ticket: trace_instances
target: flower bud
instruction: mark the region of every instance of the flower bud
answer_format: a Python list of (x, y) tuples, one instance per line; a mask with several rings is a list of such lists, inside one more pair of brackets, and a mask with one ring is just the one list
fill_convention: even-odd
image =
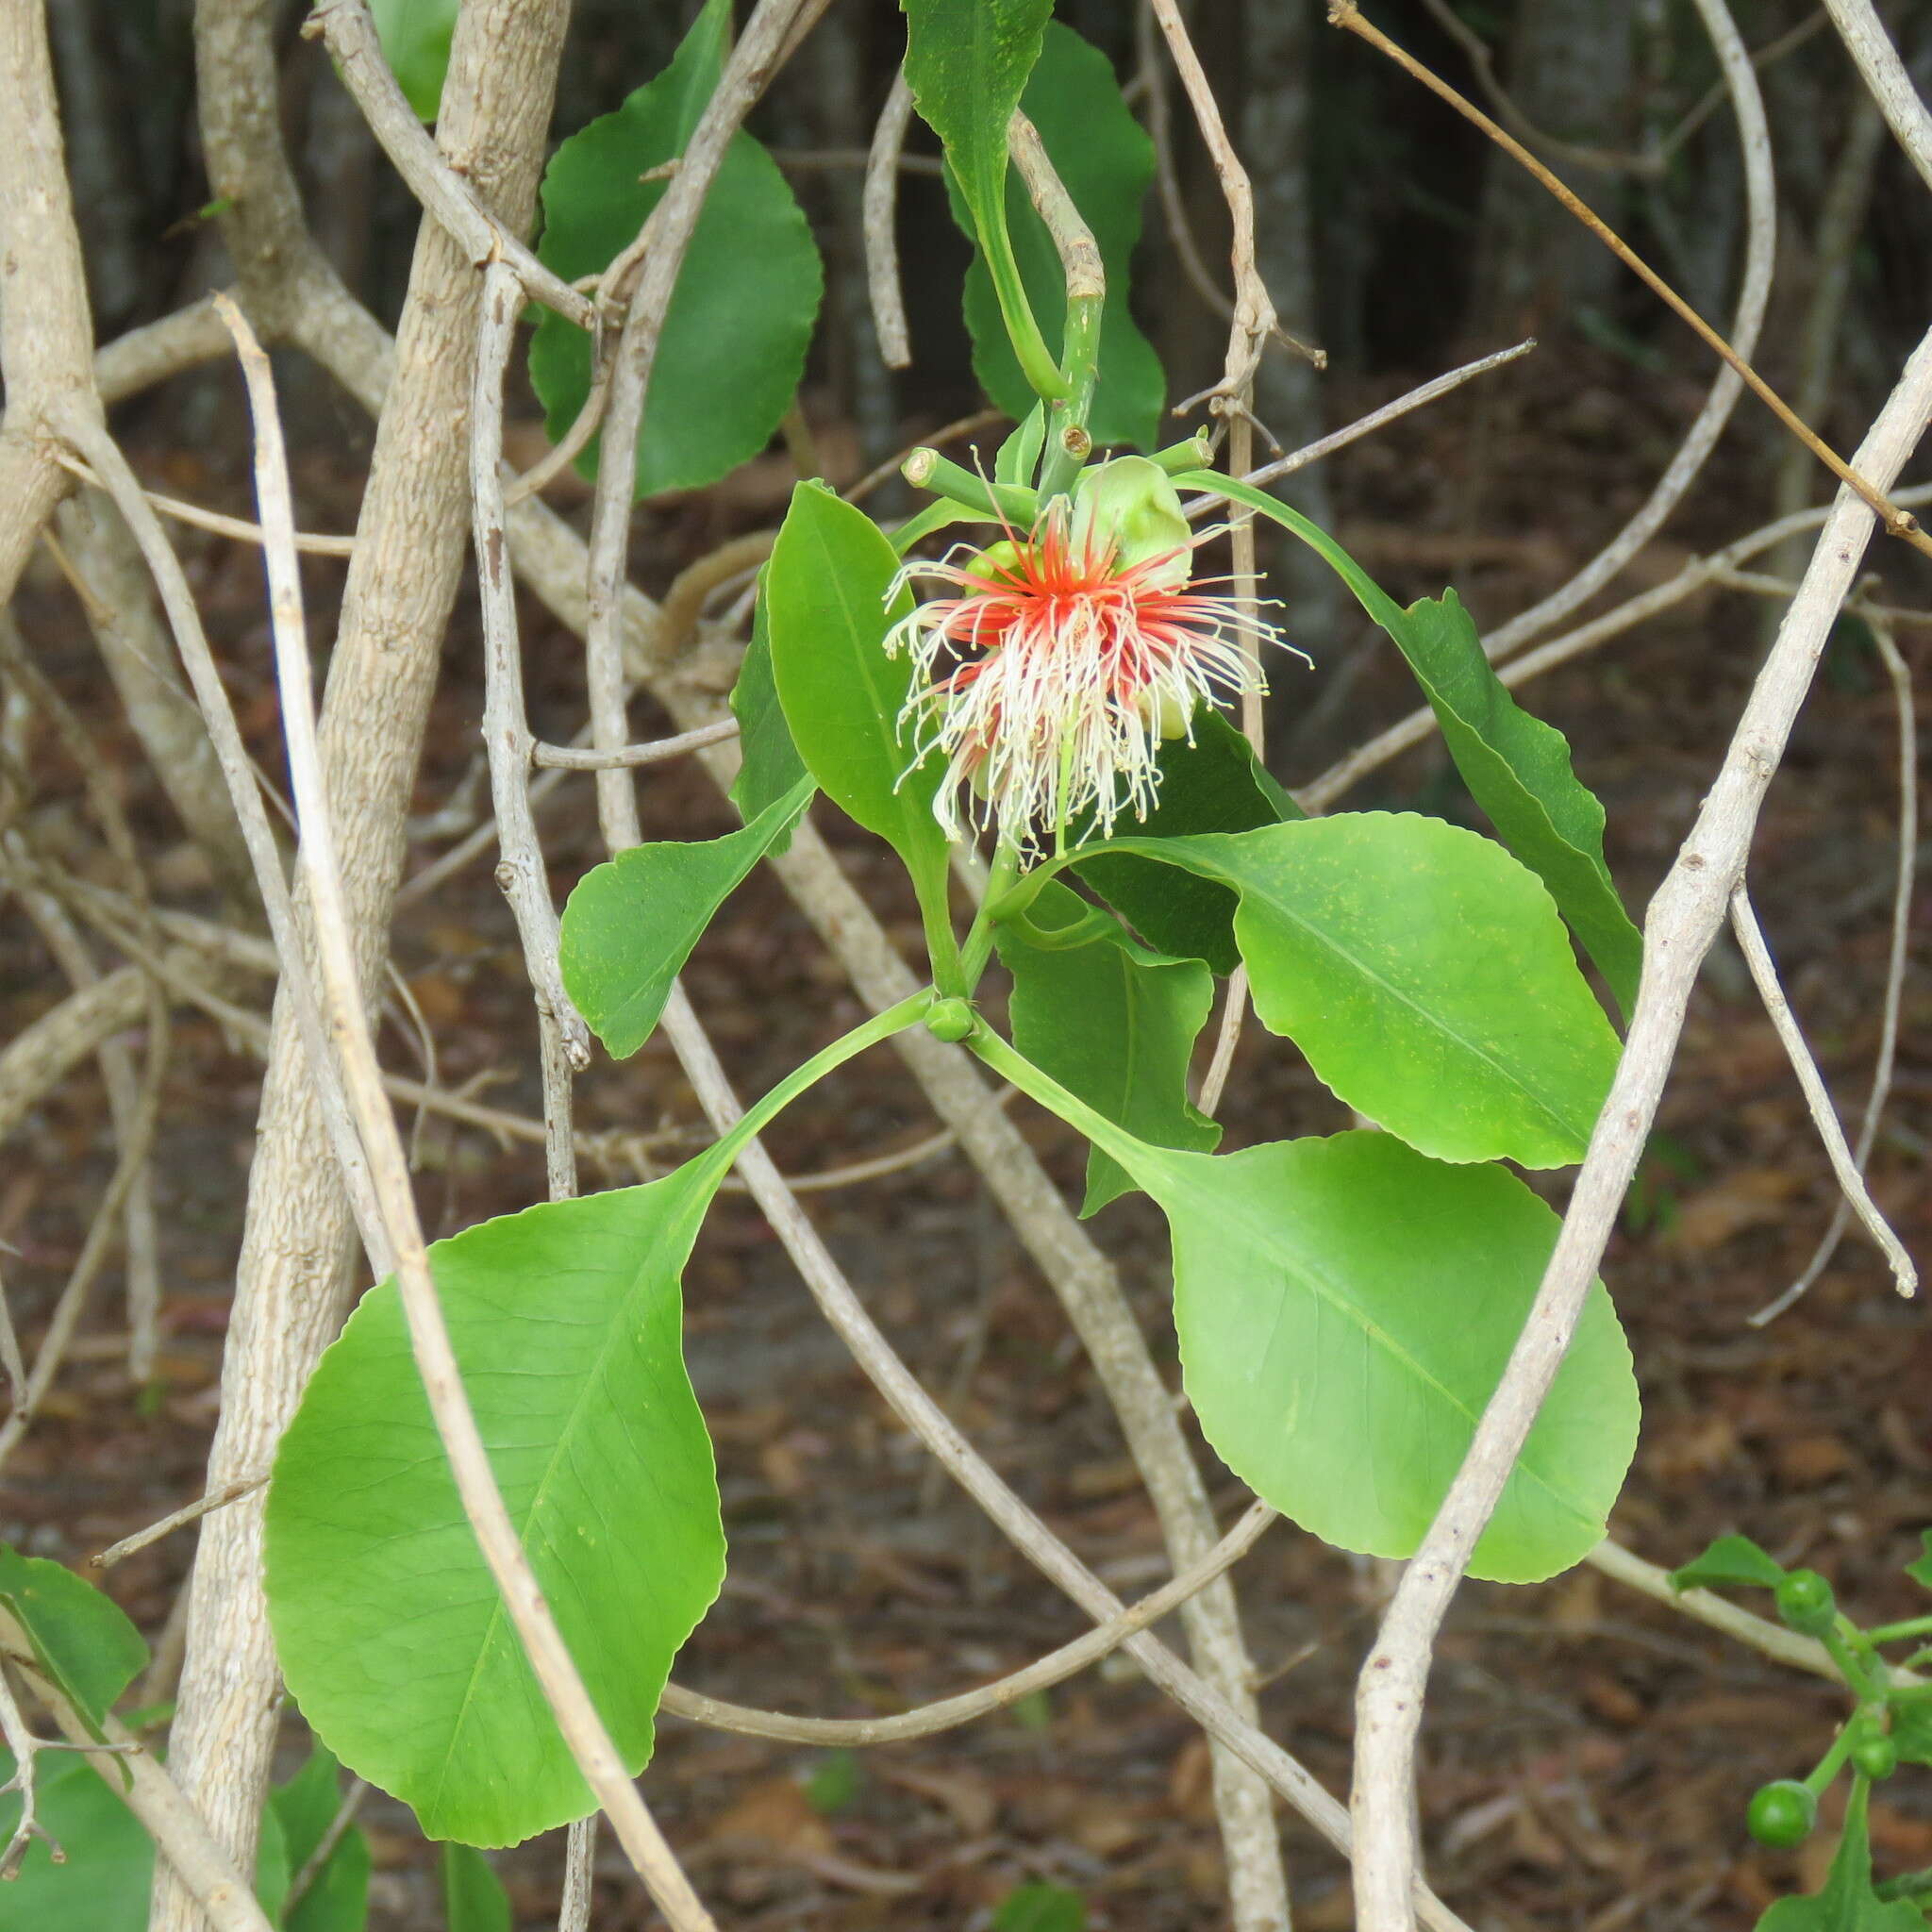
[(1178, 589), (1188, 582), (1191, 569), (1192, 534), (1171, 477), (1149, 458), (1130, 455), (1095, 465), (1083, 473), (1074, 491), (1072, 545), (1076, 556), (1112, 545), (1116, 569), (1124, 570), (1158, 559), (1159, 565), (1145, 577), (1152, 589)]

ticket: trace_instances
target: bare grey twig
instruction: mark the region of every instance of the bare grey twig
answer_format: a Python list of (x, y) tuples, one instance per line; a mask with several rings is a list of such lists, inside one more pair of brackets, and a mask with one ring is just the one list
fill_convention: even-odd
[(889, 369), (908, 367), (912, 358), (899, 271), (896, 233), (897, 184), (901, 153), (913, 109), (912, 93), (902, 73), (897, 73), (876, 125), (867, 159), (862, 199), (862, 229), (870, 302), (881, 357)]

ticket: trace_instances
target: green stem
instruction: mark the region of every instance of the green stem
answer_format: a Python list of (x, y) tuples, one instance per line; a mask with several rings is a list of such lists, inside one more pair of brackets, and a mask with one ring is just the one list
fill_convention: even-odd
[(783, 1108), (824, 1076), (868, 1048), (915, 1025), (934, 1003), (934, 990), (926, 988), (861, 1024), (807, 1060), (751, 1107), (735, 1125), (695, 1159), (715, 1163), (721, 1179), (745, 1147)]
[(1097, 379), (1097, 363), (1104, 294), (1075, 295), (1069, 300), (1062, 355), (1070, 391), (1065, 398), (1050, 402), (1040, 492), (1042, 503), (1070, 491), (1091, 447), (1087, 426)]
[(1914, 1670), (1932, 1662), (1932, 1647), (1927, 1647), (1917, 1652), (1904, 1661), (1900, 1668), (1907, 1670)]
[(1209, 440), (1207, 431), (1198, 431), (1194, 436), (1184, 441), (1152, 453), (1150, 459), (1171, 475), (1197, 473), (1206, 468), (1210, 458)]
[(991, 908), (1007, 892), (1020, 874), (1020, 856), (1017, 848), (1003, 840), (996, 846), (984, 894), (965, 941), (963, 951), (963, 974), (970, 994), (983, 974), (993, 945)]
[(1027, 382), (1041, 398), (1051, 403), (1069, 395), (1069, 384), (1054, 361), (1030, 306), (1007, 228), (1003, 206), (996, 223), (976, 223), (979, 242), (1012, 347)]
[(1848, 1757), (1854, 1738), (1854, 1725), (1849, 1721), (1838, 1733), (1826, 1753), (1804, 1782), (1815, 1797), (1822, 1795), (1834, 1780)]
[(1844, 1680), (1862, 1701), (1883, 1703), (1886, 1697), (1886, 1685), (1882, 1678), (1880, 1662), (1870, 1651), (1869, 1641), (1840, 1614), (1835, 1627), (1826, 1630), (1820, 1640)]
[(1072, 1125), (1126, 1168), (1139, 1185), (1148, 1187), (1142, 1171), (1158, 1153), (1063, 1089), (982, 1022), (966, 1042), (984, 1063), (1019, 1090)]
[(1932, 1614), (1890, 1624), (1875, 1627), (1865, 1633), (1865, 1641), (1874, 1647), (1892, 1642), (1932, 1634)]
[(1915, 1899), (1926, 1893), (1932, 1893), (1932, 1868), (1876, 1881), (1873, 1889), (1875, 1895), (1882, 1901), (1889, 1902), (1895, 1899), (1906, 1898)]
[(982, 517), (1008, 525), (1023, 535), (1030, 532), (1037, 519), (1039, 501), (1035, 491), (1023, 485), (989, 484), (974, 473), (924, 446), (911, 451), (901, 466), (901, 474), (909, 483), (960, 505)]

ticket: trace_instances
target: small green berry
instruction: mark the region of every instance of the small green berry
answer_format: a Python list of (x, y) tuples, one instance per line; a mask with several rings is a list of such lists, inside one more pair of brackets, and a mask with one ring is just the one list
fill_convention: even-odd
[(1746, 1820), (1752, 1837), (1765, 1846), (1787, 1849), (1802, 1842), (1817, 1824), (1817, 1799), (1806, 1784), (1793, 1780), (1778, 1780), (1760, 1787), (1750, 1800)]
[(1774, 1597), (1776, 1609), (1782, 1621), (1795, 1632), (1819, 1638), (1833, 1627), (1836, 1616), (1835, 1597), (1827, 1581), (1817, 1571), (1798, 1570), (1790, 1574), (1777, 1587)]
[(1889, 1777), (1896, 1770), (1899, 1757), (1897, 1746), (1892, 1738), (1878, 1727), (1876, 1722), (1865, 1721), (1849, 1752), (1850, 1761), (1856, 1771), (1874, 1781)]
[(968, 1038), (974, 1029), (976, 1020), (970, 1003), (959, 996), (938, 1000), (929, 1010), (925, 1019), (926, 1027), (937, 1039), (948, 1043), (957, 1043)]

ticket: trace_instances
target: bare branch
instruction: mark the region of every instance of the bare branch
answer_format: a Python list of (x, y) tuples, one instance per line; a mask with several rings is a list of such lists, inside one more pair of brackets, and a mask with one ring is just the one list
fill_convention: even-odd
[(1908, 1298), (1916, 1292), (1919, 1274), (1896, 1236), (1872, 1200), (1814, 1059), (1789, 1004), (1742, 880), (1732, 891), (1729, 908), (1732, 926), (1762, 1002), (1797, 1076), (1809, 1111), (1847, 1202), (1888, 1261), (1898, 1293)]
[(662, 1707), (677, 1716), (728, 1732), (823, 1746), (868, 1746), (928, 1737), (957, 1727), (1065, 1680), (1120, 1647), (1130, 1637), (1151, 1626), (1238, 1561), (1277, 1518), (1271, 1507), (1257, 1501), (1210, 1551), (1149, 1596), (1034, 1663), (981, 1688), (889, 1717), (849, 1720), (799, 1717), (739, 1706), (669, 1685)]
[(1932, 188), (1932, 113), (1921, 99), (1872, 0), (1824, 0), (1833, 24), (1898, 142), (1928, 188)]
[(229, 1482), (95, 1554), (89, 1559), (90, 1567), (103, 1571), (207, 1514), (230, 1504), (264, 1486), (269, 1476), (262, 1474)]
[(876, 125), (867, 159), (862, 199), (862, 228), (870, 302), (881, 357), (888, 369), (908, 368), (912, 358), (900, 279), (896, 234), (896, 195), (902, 149), (913, 109), (912, 92), (902, 73), (897, 73)]
[(543, 266), (517, 235), (488, 209), (439, 149), (409, 105), (383, 52), (366, 0), (321, 0), (302, 25), (304, 36), (323, 39), (368, 125), (418, 202), (444, 227), (476, 267), (498, 259), (509, 263), (529, 297), (588, 330), (595, 321), (592, 302)]
[[(1842, 490), (1824, 525), (1802, 586), (1751, 693), (1716, 781), (1646, 917), (1644, 969), (1629, 1034), (1551, 1258), (1521, 1336), (1436, 1519), (1404, 1574), (1357, 1687), (1356, 1898), (1364, 1932), (1407, 1932), (1416, 1865), (1411, 1806), (1414, 1746), (1434, 1636), (1560, 1364), (1644, 1143), (1681, 1030), (1691, 985), (1742, 876), (1756, 819), (1838, 611), (1854, 580), (1873, 528), (1873, 516), (1858, 495)], [(1932, 415), (1932, 333), (1919, 346), (1857, 454), (1861, 471), (1890, 486)]]
[(740, 724), (735, 717), (662, 739), (602, 751), (533, 742), (530, 754), (535, 765), (567, 771), (589, 772), (636, 768), (671, 760), (740, 735)]
[[(1888, 964), (1883, 1001), (1879, 1048), (1854, 1157), (1856, 1168), (1862, 1175), (1872, 1152), (1890, 1090), (1895, 1062), (1905, 971), (1908, 955), (1918, 840), (1917, 728), (1910, 671), (1885, 625), (1864, 611), (1895, 694), (1898, 736), (1899, 828)], [(1824, 1235), (1798, 1278), (1771, 1303), (1749, 1317), (1753, 1326), (1762, 1326), (1804, 1296), (1829, 1263), (1848, 1225), (1852, 1209), (1850, 1198), (1841, 1190)]]

